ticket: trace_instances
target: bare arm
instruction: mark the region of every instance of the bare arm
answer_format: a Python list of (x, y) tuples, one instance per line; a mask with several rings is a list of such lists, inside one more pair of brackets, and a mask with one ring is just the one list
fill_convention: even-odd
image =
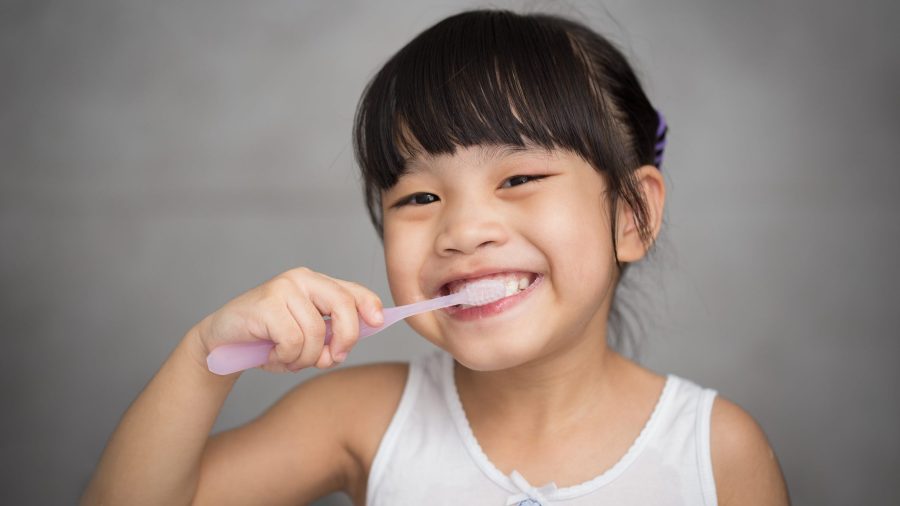
[(360, 504), (364, 503), (368, 465), (400, 399), (406, 377), (406, 367), (398, 364), (373, 364), (327, 371), (292, 389), (260, 418), (242, 427), (219, 434), (211, 439), (203, 456), (200, 479), (195, 504), (236, 505), (256, 504), (289, 505), (303, 504), (332, 492), (345, 491)]
[(217, 376), (206, 370), (199, 342), (194, 336), (197, 327), (191, 329), (143, 391), (126, 412), (104, 451), (96, 471), (82, 499), (82, 504), (189, 504), (195, 492), (199, 474), (200, 461), (208, 435), (223, 404), (239, 374)]
[(719, 505), (723, 506), (760, 505), (789, 505), (790, 501), (784, 478), (777, 459), (763, 431), (754, 419), (738, 405), (718, 396), (713, 405), (711, 425), (711, 451)]
[[(215, 438), (208, 445), (208, 437), (216, 417), (239, 374), (218, 376), (207, 371), (206, 356), (218, 345), (263, 339), (275, 342), (264, 369), (277, 372), (296, 371), (309, 367), (330, 368), (350, 350), (358, 339), (358, 321), (361, 316), (372, 326), (381, 325), (381, 303), (375, 294), (359, 285), (336, 279), (302, 268), (290, 270), (235, 298), (191, 329), (125, 414), (102, 455), (97, 470), (82, 499), (82, 504), (189, 504), (197, 498), (216, 497), (218, 505), (242, 496), (238, 493), (261, 481), (271, 485), (268, 489), (256, 491), (250, 503), (308, 500), (339, 485), (348, 463), (340, 423), (336, 420), (332, 391), (323, 387), (340, 383), (335, 381), (312, 381), (300, 386), (290, 404), (297, 412), (280, 407), (247, 426)], [(304, 471), (299, 488), (294, 481), (271, 482), (262, 478), (290, 471)], [(324, 314), (331, 315), (333, 338), (326, 346)], [(287, 431), (289, 423), (298, 423)]]

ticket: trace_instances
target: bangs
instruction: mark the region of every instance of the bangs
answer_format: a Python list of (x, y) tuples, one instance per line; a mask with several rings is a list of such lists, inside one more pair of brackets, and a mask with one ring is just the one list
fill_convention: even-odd
[(400, 54), (393, 84), (395, 100), (390, 142), (404, 159), (423, 151), (429, 155), (452, 154), (457, 146), (467, 147), (478, 144), (489, 144), (521, 146), (528, 142), (547, 148), (576, 141), (571, 135), (582, 129), (568, 125), (573, 118), (562, 118), (561, 111), (582, 110), (594, 101), (583, 92), (591, 87), (585, 67), (578, 59), (567, 34), (527, 19), (508, 19), (501, 12), (467, 21), (460, 20), (425, 34)]
[(503, 10), (485, 13), (465, 13), (451, 17), (419, 35), (390, 60), (368, 86), (360, 103), (354, 132), (357, 158), (365, 179), (382, 191), (391, 188), (405, 171), (407, 163), (413, 156), (454, 154), (456, 148), (481, 144), (569, 149), (589, 161), (603, 159), (603, 146), (622, 141), (608, 122), (609, 112), (585, 54), (556, 18), (549, 24), (544, 16), (523, 17)]

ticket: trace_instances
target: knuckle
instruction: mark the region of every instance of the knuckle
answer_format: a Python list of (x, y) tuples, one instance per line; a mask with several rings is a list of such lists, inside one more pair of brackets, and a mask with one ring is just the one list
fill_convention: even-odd
[(342, 289), (336, 293), (334, 302), (336, 306), (342, 306), (355, 305), (355, 299), (349, 291)]
[(325, 337), (326, 331), (326, 325), (324, 319), (320, 317), (311, 317), (309, 320), (308, 325), (312, 336), (321, 339)]
[(334, 331), (340, 331), (346, 333), (352, 332), (357, 324), (359, 316), (355, 308), (355, 305), (349, 304), (341, 307), (337, 314), (337, 321), (335, 325), (339, 328), (334, 328)]
[(272, 279), (266, 286), (265, 294), (270, 297), (276, 296), (292, 291), (295, 285), (290, 279), (282, 275)]
[(356, 282), (350, 281), (345, 281), (346, 284), (349, 290), (354, 291), (364, 292), (368, 290), (360, 284)]
[(306, 267), (299, 267), (286, 271), (279, 276), (293, 286), (301, 286), (315, 273)]
[(270, 303), (276, 302), (279, 299), (285, 297), (283, 295), (288, 288), (284, 279), (276, 278), (266, 283), (262, 288), (260, 296), (263, 302)]
[(341, 309), (347, 312), (348, 316), (354, 316), (355, 318), (357, 312), (356, 307), (356, 299), (352, 297), (347, 297), (341, 301)]
[(290, 331), (282, 332), (273, 339), (276, 343), (277, 346), (286, 351), (295, 352), (303, 347), (305, 343), (305, 339), (301, 332), (292, 330)]
[(295, 348), (302, 348), (305, 343), (305, 336), (300, 332), (293, 331), (286, 335), (283, 339), (285, 345)]

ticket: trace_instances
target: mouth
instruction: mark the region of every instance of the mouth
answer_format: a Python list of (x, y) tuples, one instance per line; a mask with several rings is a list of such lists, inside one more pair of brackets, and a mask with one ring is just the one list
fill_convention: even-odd
[(458, 305), (449, 307), (441, 310), (455, 319), (466, 320), (478, 319), (499, 313), (518, 303), (529, 295), (540, 283), (543, 279), (543, 275), (534, 272), (516, 271), (490, 274), (483, 276), (455, 280), (444, 284), (440, 290), (440, 295), (447, 295), (464, 290), (467, 284), (487, 280), (502, 282), (506, 290), (503, 298), (486, 304), (477, 306), (465, 305)]

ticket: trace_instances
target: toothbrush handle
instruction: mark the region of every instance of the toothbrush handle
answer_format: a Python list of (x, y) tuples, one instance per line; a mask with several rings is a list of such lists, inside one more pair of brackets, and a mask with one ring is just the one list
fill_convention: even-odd
[[(267, 364), (269, 354), (274, 346), (273, 341), (261, 340), (254, 342), (227, 344), (214, 348), (207, 358), (208, 369), (215, 374), (224, 375)], [(384, 323), (379, 327), (371, 327), (359, 319), (359, 338), (361, 339), (377, 333), (400, 320), (416, 314), (441, 308), (460, 303), (464, 300), (461, 294), (453, 294), (411, 304), (383, 309)], [(332, 336), (331, 319), (325, 320), (326, 330), (324, 342), (329, 345)]]
[[(208, 369), (215, 374), (224, 375), (260, 366), (267, 363), (269, 354), (275, 344), (268, 340), (260, 340), (255, 342), (238, 343), (228, 344), (217, 347), (208, 355), (207, 360)], [(360, 338), (368, 337), (382, 330), (398, 320), (389, 321), (388, 314), (389, 309), (385, 309), (385, 323), (380, 327), (370, 327), (360, 319), (359, 324)], [(331, 319), (325, 320), (326, 331), (324, 341), (327, 346), (330, 342), (332, 337)]]

